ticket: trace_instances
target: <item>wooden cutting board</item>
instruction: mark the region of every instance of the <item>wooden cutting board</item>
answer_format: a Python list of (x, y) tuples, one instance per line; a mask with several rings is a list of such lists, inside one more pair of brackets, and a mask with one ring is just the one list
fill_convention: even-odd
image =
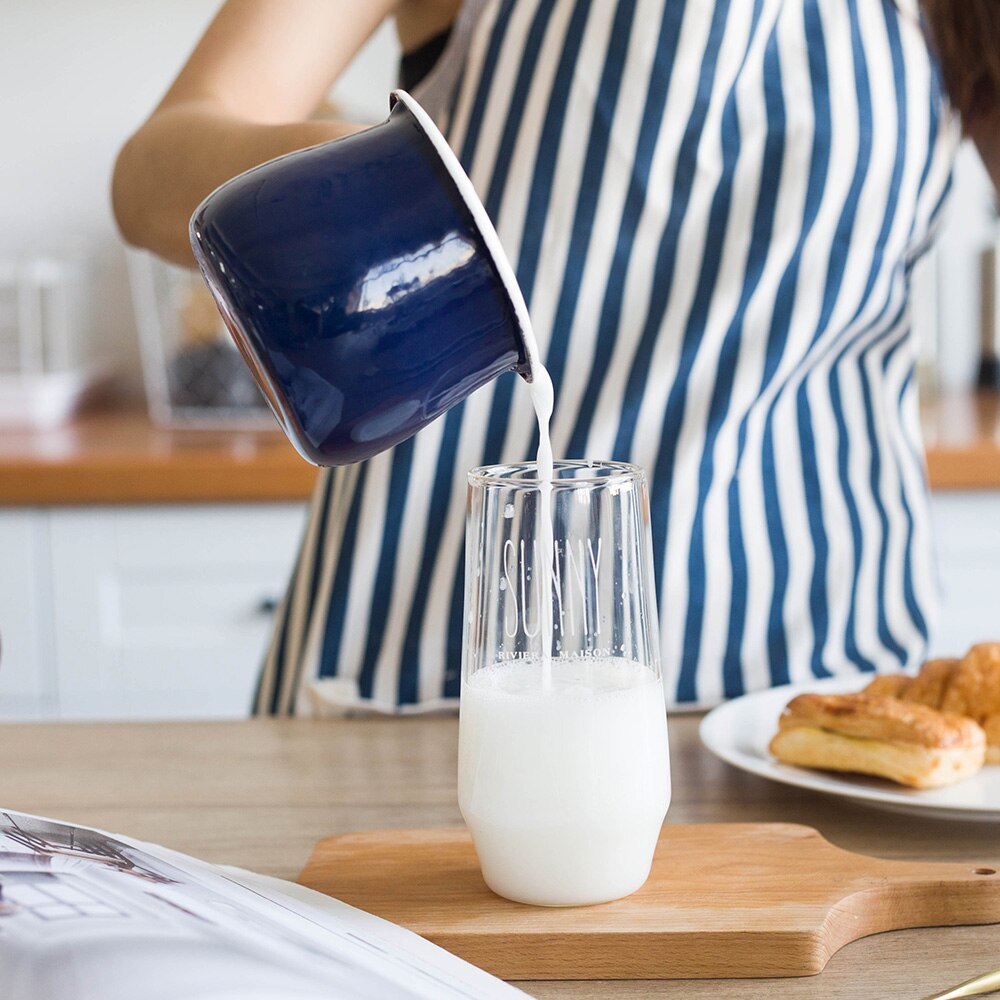
[(624, 900), (584, 907), (544, 908), (510, 902), (492, 893), (482, 880), (471, 839), (463, 828), (365, 832), (332, 837), (318, 843), (298, 881), (403, 926), (504, 979), (600, 979), (772, 977), (816, 974), (843, 945), (867, 935), (900, 928), (1000, 922), (1000, 856), (980, 864), (893, 862), (862, 856), (833, 847), (813, 828), (790, 824), (677, 824), (664, 827), (647, 885)]

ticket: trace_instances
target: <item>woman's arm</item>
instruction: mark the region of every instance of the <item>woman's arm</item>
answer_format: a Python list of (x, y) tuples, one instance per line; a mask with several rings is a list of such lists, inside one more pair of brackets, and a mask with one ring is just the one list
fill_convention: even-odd
[(352, 123), (305, 120), (352, 57), (396, 5), (397, 0), (227, 0), (161, 103), (120, 152), (113, 175), (112, 198), (116, 219), (126, 240), (182, 264), (194, 265), (187, 234), (189, 218), (202, 199), (223, 181), (270, 158), (354, 132), (361, 126)]

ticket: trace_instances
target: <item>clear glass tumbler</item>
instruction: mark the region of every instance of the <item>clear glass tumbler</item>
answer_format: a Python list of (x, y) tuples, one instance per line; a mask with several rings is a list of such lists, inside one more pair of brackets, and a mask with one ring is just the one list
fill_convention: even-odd
[(556, 462), (551, 486), (538, 482), (535, 463), (480, 468), (470, 472), (466, 551), (465, 637), (460, 715), (459, 800), (488, 887), (505, 898), (540, 905), (583, 905), (627, 896), (645, 883), (670, 796), (666, 714), (661, 680), (647, 489), (643, 470), (625, 463)]

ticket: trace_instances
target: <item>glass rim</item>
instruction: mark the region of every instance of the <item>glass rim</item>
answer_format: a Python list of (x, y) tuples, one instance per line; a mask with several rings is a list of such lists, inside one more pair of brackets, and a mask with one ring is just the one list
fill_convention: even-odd
[[(616, 484), (637, 483), (646, 484), (646, 475), (644, 469), (632, 463), (608, 460), (595, 461), (562, 459), (553, 461), (554, 473), (561, 469), (594, 470), (614, 470), (609, 473), (560, 479), (556, 476), (552, 481), (552, 490), (561, 490), (588, 487), (602, 487)], [(541, 480), (516, 478), (528, 472), (537, 472), (537, 462), (531, 461), (518, 463), (508, 463), (476, 467), (468, 472), (468, 485), (473, 488), (498, 488), (537, 491)]]

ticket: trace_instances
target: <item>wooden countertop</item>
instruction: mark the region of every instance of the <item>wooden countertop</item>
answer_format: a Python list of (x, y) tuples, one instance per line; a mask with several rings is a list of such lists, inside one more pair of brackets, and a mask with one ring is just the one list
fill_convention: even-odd
[(298, 501), (308, 497), (318, 470), (299, 456), (278, 429), (269, 431), (170, 430), (152, 426), (143, 410), (120, 410), (84, 414), (65, 427), (42, 430), (8, 430), (0, 433), (0, 505), (267, 501)]
[(932, 488), (940, 490), (975, 489), (1000, 489), (1000, 392), (939, 394), (925, 401), (921, 407), (921, 424), (926, 453), (929, 478)]
[[(0, 433), (0, 505), (269, 501), (294, 501), (307, 499), (317, 471), (297, 454), (279, 431), (168, 430), (152, 426), (142, 410), (86, 413), (68, 426), (47, 430), (6, 430)], [(938, 396), (923, 404), (921, 415), (931, 484), (934, 489), (1000, 489), (1000, 395), (953, 394)]]
[[(0, 805), (87, 824), (157, 842), (214, 862), (234, 864), (276, 876), (294, 879), (318, 838), (341, 832), (461, 823), (456, 800), (457, 722), (451, 717), (316, 721), (263, 719), (231, 723), (0, 724)], [(891, 858), (955, 861), (995, 866), (1000, 860), (1000, 846), (994, 825), (940, 821), (878, 812), (842, 800), (771, 783), (728, 767), (700, 748), (696, 716), (672, 716), (670, 726), (674, 791), (669, 822), (788, 821), (816, 826), (831, 842), (848, 849)], [(626, 1000), (633, 998), (785, 998), (914, 1000), (996, 967), (1000, 927), (996, 925), (900, 931), (866, 938), (842, 948), (819, 976), (798, 979), (533, 983), (521, 984), (535, 998)]]

